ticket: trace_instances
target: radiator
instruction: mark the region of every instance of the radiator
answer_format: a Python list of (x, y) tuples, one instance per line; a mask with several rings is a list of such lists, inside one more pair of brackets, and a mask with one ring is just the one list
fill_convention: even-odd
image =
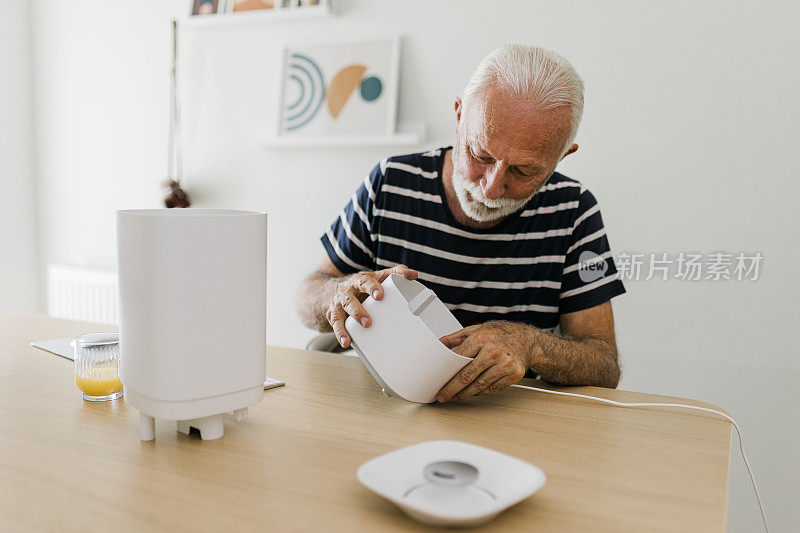
[(47, 268), (47, 314), (54, 317), (114, 325), (118, 324), (118, 295), (116, 271), (63, 265), (49, 264)]

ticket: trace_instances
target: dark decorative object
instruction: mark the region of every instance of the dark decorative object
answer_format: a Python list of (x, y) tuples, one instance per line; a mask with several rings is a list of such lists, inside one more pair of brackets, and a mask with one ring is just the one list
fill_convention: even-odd
[(187, 194), (181, 188), (177, 181), (171, 179), (164, 182), (164, 190), (165, 194), (164, 203), (167, 208), (185, 208), (190, 207), (190, 201)]

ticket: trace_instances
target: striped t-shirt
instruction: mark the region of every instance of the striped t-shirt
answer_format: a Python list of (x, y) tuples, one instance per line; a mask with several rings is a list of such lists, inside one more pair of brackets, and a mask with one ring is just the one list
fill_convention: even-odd
[(493, 227), (484, 229), (469, 228), (456, 221), (447, 205), (442, 178), (444, 155), (448, 147), (428, 152), (389, 157), (375, 166), (321, 239), (331, 261), (343, 274), (377, 270), (403, 264), (419, 272), (419, 280), (434, 291), (464, 326), (495, 320), (505, 320), (524, 323), (546, 330), (552, 330), (559, 324), (559, 315), (593, 307), (625, 292), (614, 264), (598, 205), (593, 195), (577, 181), (556, 172), (523, 208)]

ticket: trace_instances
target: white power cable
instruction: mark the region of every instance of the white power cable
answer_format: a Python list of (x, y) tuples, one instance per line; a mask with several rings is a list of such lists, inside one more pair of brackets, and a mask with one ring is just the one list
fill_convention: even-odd
[(708, 412), (719, 415), (730, 421), (736, 431), (739, 443), (740, 451), (754, 489), (765, 530), (769, 533), (769, 529), (763, 505), (753, 472), (746, 454), (744, 450), (741, 431), (736, 422), (733, 418), (723, 412), (708, 408), (696, 406), (672, 403), (624, 402), (619, 402), (603, 398), (579, 394), (551, 390), (516, 384), (510, 386), (550, 394), (588, 399), (616, 406), (625, 407), (674, 407), (683, 408)]

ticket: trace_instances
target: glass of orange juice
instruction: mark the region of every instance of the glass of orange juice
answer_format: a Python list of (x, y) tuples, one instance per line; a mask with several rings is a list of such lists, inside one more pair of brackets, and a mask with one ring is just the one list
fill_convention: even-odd
[(91, 401), (99, 401), (114, 400), (123, 396), (123, 388), (120, 380), (119, 365), (119, 333), (91, 333), (78, 336), (74, 340), (74, 356), (76, 384), (83, 393), (83, 399)]

